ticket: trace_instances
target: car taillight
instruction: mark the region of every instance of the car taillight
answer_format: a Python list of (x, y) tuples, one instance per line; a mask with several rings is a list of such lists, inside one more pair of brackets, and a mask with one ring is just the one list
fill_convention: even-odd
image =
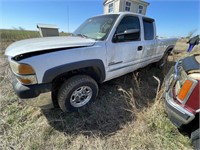
[(183, 85), (179, 92), (178, 97), (179, 100), (184, 101), (186, 97), (188, 94), (188, 93), (190, 90), (192, 86), (193, 82), (190, 80), (186, 80)]
[(196, 80), (190, 79), (189, 79), (185, 80), (185, 81), (181, 87), (178, 93), (177, 98), (182, 104), (184, 102), (185, 103), (188, 99), (197, 83)]

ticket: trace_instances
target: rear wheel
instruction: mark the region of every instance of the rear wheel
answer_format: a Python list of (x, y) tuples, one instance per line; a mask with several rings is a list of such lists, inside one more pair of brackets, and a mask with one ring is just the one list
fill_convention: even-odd
[(156, 63), (156, 66), (160, 68), (162, 68), (166, 65), (164, 64), (167, 64), (167, 60), (169, 55), (168, 51), (167, 53), (165, 53), (163, 57), (162, 56), (161, 60)]
[(58, 103), (63, 112), (70, 111), (76, 111), (81, 108), (87, 105), (95, 99), (98, 93), (98, 86), (95, 80), (92, 78), (86, 75), (79, 75), (72, 77), (65, 82), (61, 87), (59, 90), (58, 95)]

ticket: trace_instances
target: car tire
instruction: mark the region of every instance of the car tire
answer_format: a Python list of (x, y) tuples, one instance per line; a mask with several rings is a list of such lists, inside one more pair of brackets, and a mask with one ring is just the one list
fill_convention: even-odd
[(95, 80), (89, 76), (85, 75), (77, 75), (70, 78), (66, 81), (64, 83), (59, 90), (57, 100), (58, 98), (58, 103), (62, 111), (66, 112), (67, 111), (76, 111), (81, 108), (87, 105), (97, 98), (98, 90), (98, 86)]
[(200, 150), (200, 128), (198, 128), (198, 129), (194, 131), (191, 133), (191, 137), (192, 143), (194, 150)]
[(169, 54), (168, 52), (164, 54), (164, 56), (160, 59), (162, 60), (159, 60), (156, 64), (157, 67), (161, 69), (165, 66), (166, 63), (167, 65), (167, 61)]

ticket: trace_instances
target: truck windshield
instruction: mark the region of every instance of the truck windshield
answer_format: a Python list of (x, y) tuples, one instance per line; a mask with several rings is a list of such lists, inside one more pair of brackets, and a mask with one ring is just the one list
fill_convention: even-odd
[(76, 36), (81, 36), (87, 38), (95, 39), (96, 40), (102, 40), (106, 39), (112, 28), (112, 27), (116, 20), (119, 15), (115, 14), (111, 14), (113, 15), (105, 15), (91, 18), (85, 21), (78, 29), (74, 31), (73, 35)]

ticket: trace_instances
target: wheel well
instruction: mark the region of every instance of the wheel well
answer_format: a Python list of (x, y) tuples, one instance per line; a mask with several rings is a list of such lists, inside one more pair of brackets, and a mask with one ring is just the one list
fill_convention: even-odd
[(93, 78), (97, 83), (101, 83), (102, 81), (101, 73), (99, 69), (96, 67), (85, 67), (87, 68), (83, 68), (70, 71), (62, 74), (56, 77), (53, 81), (54, 83), (57, 79), (58, 80), (61, 78), (67, 79), (75, 75), (82, 74), (87, 75)]
[(52, 97), (53, 103), (55, 107), (58, 107), (57, 96), (58, 91), (62, 84), (68, 79), (73, 76), (82, 74), (83, 75), (87, 75), (91, 77), (98, 83), (102, 83), (103, 79), (101, 73), (101, 71), (96, 67), (85, 67), (87, 68), (83, 68), (70, 71), (62, 74), (58, 76), (54, 79), (52, 83), (53, 83)]
[(166, 49), (165, 53), (166, 55), (166, 53), (171, 54), (171, 53), (174, 48), (174, 46), (170, 46)]

